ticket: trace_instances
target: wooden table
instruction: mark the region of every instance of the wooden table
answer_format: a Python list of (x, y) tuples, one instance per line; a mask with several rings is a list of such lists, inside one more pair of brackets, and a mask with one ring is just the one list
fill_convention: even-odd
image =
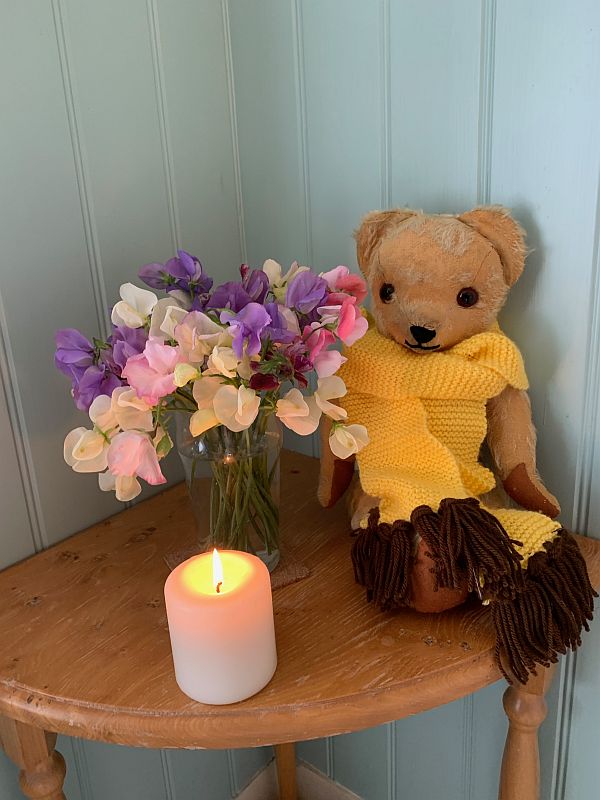
[[(284, 545), (313, 570), (310, 578), (273, 592), (279, 665), (272, 682), (255, 697), (235, 705), (216, 707), (193, 702), (180, 692), (174, 679), (162, 589), (168, 572), (163, 555), (192, 541), (194, 528), (184, 485), (177, 486), (0, 573), (0, 739), (6, 752), (21, 768), (20, 786), (27, 797), (48, 800), (63, 798), (64, 760), (54, 749), (57, 733), (121, 744), (159, 748), (221, 748), (276, 744), (282, 799), (295, 798), (293, 742), (358, 730), (414, 714), (459, 698), (500, 679), (493, 658), (494, 634), (486, 611), (474, 604), (440, 615), (420, 615), (409, 610), (385, 615), (365, 602), (363, 589), (354, 583), (349, 554), (351, 544), (344, 506), (324, 512), (315, 501), (317, 463), (306, 457), (285, 452), (282, 467)], [(533, 800), (538, 796), (539, 766), (536, 731), (545, 716), (544, 693), (550, 681), (549, 671), (544, 670), (525, 687), (508, 688), (504, 702), (510, 723), (502, 770), (501, 800)], [(594, 584), (600, 584), (600, 542), (580, 538)], [(438, 640), (446, 646), (431, 647)]]

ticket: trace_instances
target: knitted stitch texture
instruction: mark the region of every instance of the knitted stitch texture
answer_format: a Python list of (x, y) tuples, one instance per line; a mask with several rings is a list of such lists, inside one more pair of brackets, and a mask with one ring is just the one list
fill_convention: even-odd
[[(474, 336), (445, 351), (416, 354), (381, 335), (372, 323), (367, 334), (347, 351), (347, 362), (340, 371), (349, 391), (340, 403), (348, 413), (348, 422), (366, 425), (371, 442), (357, 456), (361, 486), (367, 494), (380, 498), (380, 520), (385, 523), (410, 519), (412, 510), (423, 505), (436, 510), (443, 499), (478, 498), (495, 487), (495, 477), (479, 461), (480, 449), (487, 432), (486, 403), (509, 385), (517, 389), (526, 389), (528, 384), (521, 355), (514, 343), (497, 328)], [(543, 549), (543, 543), (553, 539), (561, 525), (538, 513), (521, 510), (488, 508), (511, 538), (523, 544), (516, 547), (526, 562), (530, 555)], [(360, 527), (367, 527), (366, 517)]]

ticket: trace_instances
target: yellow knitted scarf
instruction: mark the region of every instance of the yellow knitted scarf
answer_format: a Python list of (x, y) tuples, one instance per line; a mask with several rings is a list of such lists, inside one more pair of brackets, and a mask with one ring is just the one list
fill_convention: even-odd
[(446, 351), (418, 355), (379, 334), (372, 324), (366, 335), (347, 352), (348, 360), (340, 372), (349, 390), (342, 401), (350, 422), (366, 425), (371, 442), (357, 456), (361, 487), (367, 494), (379, 498), (379, 505), (362, 521), (351, 551), (356, 580), (367, 588), (367, 597), (386, 611), (411, 604), (414, 543), (422, 539), (432, 560), (436, 587), (478, 591), (489, 606), (497, 638), (496, 656), (498, 665), (507, 678), (526, 682), (538, 663), (545, 666), (557, 660), (557, 655), (581, 644), (581, 631), (592, 617), (594, 592), (576, 540), (557, 523), (537, 512), (485, 507), (477, 499), (495, 487), (494, 475), (478, 462), (480, 449), (487, 432), (486, 402), (509, 385), (524, 390), (528, 384), (519, 350), (498, 328), (475, 336)]
[[(372, 323), (367, 334), (346, 352), (348, 360), (340, 372), (349, 390), (341, 403), (348, 413), (349, 422), (365, 424), (371, 443), (357, 455), (361, 486), (367, 494), (380, 498), (379, 512), (381, 522), (392, 523), (397, 520), (409, 520), (414, 509), (425, 504), (436, 511), (444, 498), (477, 498), (494, 488), (496, 478), (479, 462), (480, 448), (487, 432), (486, 402), (509, 385), (524, 390), (528, 384), (521, 355), (515, 344), (497, 328), (474, 336), (445, 351), (417, 354), (382, 336)], [(552, 540), (561, 526), (542, 514), (522, 510), (489, 508), (511, 538), (521, 543), (517, 548), (526, 562), (531, 554), (540, 550), (545, 542)], [(366, 518), (360, 522), (363, 529), (368, 524)]]

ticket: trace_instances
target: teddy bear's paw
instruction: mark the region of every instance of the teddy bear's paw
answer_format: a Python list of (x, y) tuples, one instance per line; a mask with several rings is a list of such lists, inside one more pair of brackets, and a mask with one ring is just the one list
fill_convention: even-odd
[(560, 505), (554, 496), (550, 493), (536, 476), (531, 474), (525, 464), (521, 463), (514, 468), (503, 482), (504, 487), (509, 496), (525, 509), (541, 513), (551, 518), (557, 517), (560, 512)]

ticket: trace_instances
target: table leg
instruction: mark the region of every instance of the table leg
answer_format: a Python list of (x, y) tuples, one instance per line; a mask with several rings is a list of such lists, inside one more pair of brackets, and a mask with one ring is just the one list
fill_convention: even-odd
[(62, 791), (66, 769), (64, 760), (61, 754), (55, 750), (56, 735), (35, 727), (0, 716), (0, 743), (8, 756), (20, 769), (20, 786), (24, 795), (32, 800), (67, 800)]
[(540, 786), (540, 768), (538, 738), (538, 729), (548, 713), (545, 695), (550, 685), (556, 665), (552, 665), (548, 668), (538, 668), (538, 675), (530, 677), (526, 685), (518, 683), (508, 687), (504, 694), (503, 705), (509, 720), (509, 727), (506, 740), (501, 770), (499, 800), (539, 800)]
[(275, 745), (275, 752), (278, 778), (279, 792), (279, 800), (297, 800), (296, 762), (295, 743), (286, 743), (284, 744)]

